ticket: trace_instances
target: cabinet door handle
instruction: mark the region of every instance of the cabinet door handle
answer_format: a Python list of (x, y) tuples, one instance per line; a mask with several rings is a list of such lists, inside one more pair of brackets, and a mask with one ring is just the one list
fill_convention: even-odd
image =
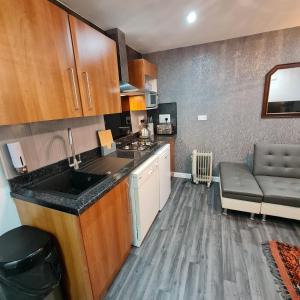
[(79, 103), (78, 92), (75, 79), (74, 69), (71, 67), (67, 70), (69, 70), (71, 77), (72, 87), (74, 103), (75, 110), (78, 110), (79, 108)]
[(89, 77), (88, 72), (83, 72), (84, 78), (85, 76), (86, 86), (86, 91), (88, 99), (88, 105), (89, 109), (92, 109), (93, 108), (92, 103), (92, 99), (90, 85)]

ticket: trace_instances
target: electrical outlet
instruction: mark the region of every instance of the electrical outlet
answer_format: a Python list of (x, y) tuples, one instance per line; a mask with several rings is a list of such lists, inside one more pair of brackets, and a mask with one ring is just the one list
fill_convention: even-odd
[(171, 119), (170, 114), (159, 114), (159, 123), (166, 123), (166, 118), (167, 120), (168, 118), (167, 123), (171, 122)]

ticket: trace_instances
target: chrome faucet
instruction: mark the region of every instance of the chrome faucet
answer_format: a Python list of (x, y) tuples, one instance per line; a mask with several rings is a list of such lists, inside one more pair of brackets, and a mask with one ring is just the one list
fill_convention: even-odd
[(79, 169), (79, 165), (81, 162), (81, 158), (79, 153), (78, 158), (78, 160), (76, 157), (74, 145), (73, 139), (72, 132), (71, 128), (68, 128), (68, 138), (71, 149), (72, 154), (72, 161), (71, 163), (71, 159), (69, 156), (68, 159), (69, 165), (70, 167), (74, 167), (75, 170)]

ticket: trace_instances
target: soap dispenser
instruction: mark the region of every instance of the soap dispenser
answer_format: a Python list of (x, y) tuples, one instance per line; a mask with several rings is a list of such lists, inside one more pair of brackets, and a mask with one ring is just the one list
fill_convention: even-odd
[(25, 159), (21, 144), (19, 143), (21, 142), (13, 142), (15, 143), (11, 143), (7, 144), (8, 150), (14, 167), (18, 173), (23, 174), (28, 172)]

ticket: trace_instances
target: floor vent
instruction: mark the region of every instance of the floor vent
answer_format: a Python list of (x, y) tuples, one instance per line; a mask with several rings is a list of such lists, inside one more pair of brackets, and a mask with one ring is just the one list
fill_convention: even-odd
[(193, 150), (192, 157), (192, 176), (193, 182), (197, 184), (202, 183), (207, 183), (207, 186), (210, 187), (212, 180), (212, 152), (202, 151)]

